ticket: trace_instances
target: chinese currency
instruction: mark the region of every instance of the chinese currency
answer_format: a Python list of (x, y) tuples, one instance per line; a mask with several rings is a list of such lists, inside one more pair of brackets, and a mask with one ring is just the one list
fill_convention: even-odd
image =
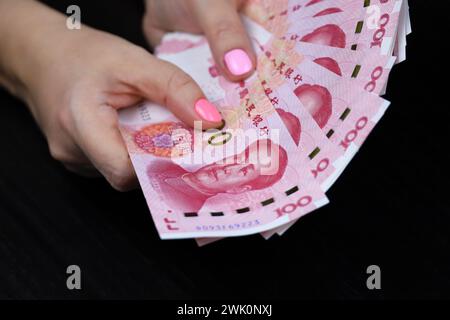
[(257, 71), (245, 82), (235, 83), (226, 80), (218, 71), (206, 40), (203, 36), (180, 33), (167, 34), (156, 51), (159, 58), (175, 64), (191, 76), (200, 85), (207, 99), (217, 106), (225, 121), (223, 128), (203, 131), (200, 123), (193, 128), (187, 126), (162, 106), (147, 101), (120, 112), (120, 128), (156, 227), (161, 239), (195, 238), (199, 246), (222, 238), (260, 233), (266, 239), (277, 233), (281, 235), (301, 217), (328, 204), (326, 193), (344, 170), (388, 108), (389, 102), (380, 97), (385, 93), (390, 72), (394, 65), (406, 59), (406, 37), (411, 31), (408, 2), (404, 0), (248, 0), (242, 11), (242, 18), (257, 54)]

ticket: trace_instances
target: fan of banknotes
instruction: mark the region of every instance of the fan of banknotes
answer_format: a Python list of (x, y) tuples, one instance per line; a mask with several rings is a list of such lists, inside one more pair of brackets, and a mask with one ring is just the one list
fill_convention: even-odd
[(248, 79), (240, 84), (227, 81), (216, 68), (208, 43), (203, 36), (180, 33), (167, 34), (157, 49), (157, 55), (183, 69), (199, 84), (208, 99), (216, 105), (225, 121), (224, 128), (203, 131), (200, 124), (195, 128), (188, 127), (162, 106), (147, 101), (120, 113), (120, 127), (154, 222), (162, 239), (195, 238), (200, 246), (222, 238), (260, 233), (266, 239), (275, 234), (281, 235), (301, 217), (328, 204), (326, 193), (346, 167), (391, 103), (380, 97), (385, 91), (390, 71), (394, 65), (406, 59), (406, 37), (411, 31), (408, 2), (404, 0), (248, 0), (241, 15), (257, 55), (257, 71)]

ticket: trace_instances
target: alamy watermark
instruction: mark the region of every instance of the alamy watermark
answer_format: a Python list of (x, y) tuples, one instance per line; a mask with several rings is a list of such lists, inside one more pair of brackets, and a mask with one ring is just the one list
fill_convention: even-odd
[(82, 26), (81, 23), (81, 9), (79, 6), (75, 5), (70, 5), (66, 10), (66, 12), (69, 16), (66, 21), (66, 25), (69, 30), (80, 30)]
[(370, 276), (367, 278), (366, 285), (369, 290), (373, 290), (375, 289), (380, 290), (381, 288), (381, 270), (379, 266), (377, 265), (371, 265), (367, 267), (366, 272)]
[(77, 265), (71, 265), (67, 267), (66, 272), (69, 275), (66, 281), (66, 285), (69, 290), (81, 290), (81, 270), (79, 266)]

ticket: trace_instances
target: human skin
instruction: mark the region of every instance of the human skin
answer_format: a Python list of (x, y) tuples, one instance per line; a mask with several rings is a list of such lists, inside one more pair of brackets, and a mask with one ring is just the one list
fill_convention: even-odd
[[(142, 48), (116, 36), (84, 26), (79, 30), (69, 30), (66, 26), (67, 17), (33, 0), (0, 0), (0, 84), (24, 101), (47, 139), (51, 155), (68, 169), (86, 176), (102, 174), (115, 189), (125, 191), (134, 188), (138, 183), (118, 127), (117, 110), (131, 106), (142, 100), (151, 100), (168, 108), (181, 120), (192, 126), (195, 121), (201, 121), (204, 129), (222, 126), (222, 121), (205, 121), (206, 112), (200, 113), (196, 108), (198, 101), (204, 99), (204, 95), (193, 79), (175, 66), (156, 58)], [(250, 74), (243, 74), (231, 80), (240, 80)], [(148, 13), (145, 22), (149, 19)]]
[[(166, 32), (176, 31), (180, 31), (198, 34), (204, 34), (208, 40), (216, 65), (221, 73), (228, 79), (234, 81), (239, 81), (249, 76), (253, 71), (256, 64), (256, 57), (251, 45), (249, 38), (240, 19), (239, 12), (240, 8), (244, 5), (245, 0), (146, 0), (146, 13), (143, 20), (143, 27), (144, 33), (149, 43), (155, 46), (160, 43), (163, 36)], [(248, 71), (244, 70), (238, 75), (232, 73), (227, 67), (225, 59), (228, 53), (235, 49), (240, 49), (245, 52), (252, 64), (252, 68)]]

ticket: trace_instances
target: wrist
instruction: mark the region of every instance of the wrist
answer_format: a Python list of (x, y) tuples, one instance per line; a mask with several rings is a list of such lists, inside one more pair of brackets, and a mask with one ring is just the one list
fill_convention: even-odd
[(44, 70), (50, 66), (55, 52), (59, 46), (61, 38), (58, 34), (66, 28), (64, 16), (53, 10), (35, 1), (26, 1), (0, 0), (0, 37), (2, 40), (2, 46), (0, 50), (0, 84), (7, 88), (11, 93), (30, 103), (30, 92), (35, 85), (40, 82)]

